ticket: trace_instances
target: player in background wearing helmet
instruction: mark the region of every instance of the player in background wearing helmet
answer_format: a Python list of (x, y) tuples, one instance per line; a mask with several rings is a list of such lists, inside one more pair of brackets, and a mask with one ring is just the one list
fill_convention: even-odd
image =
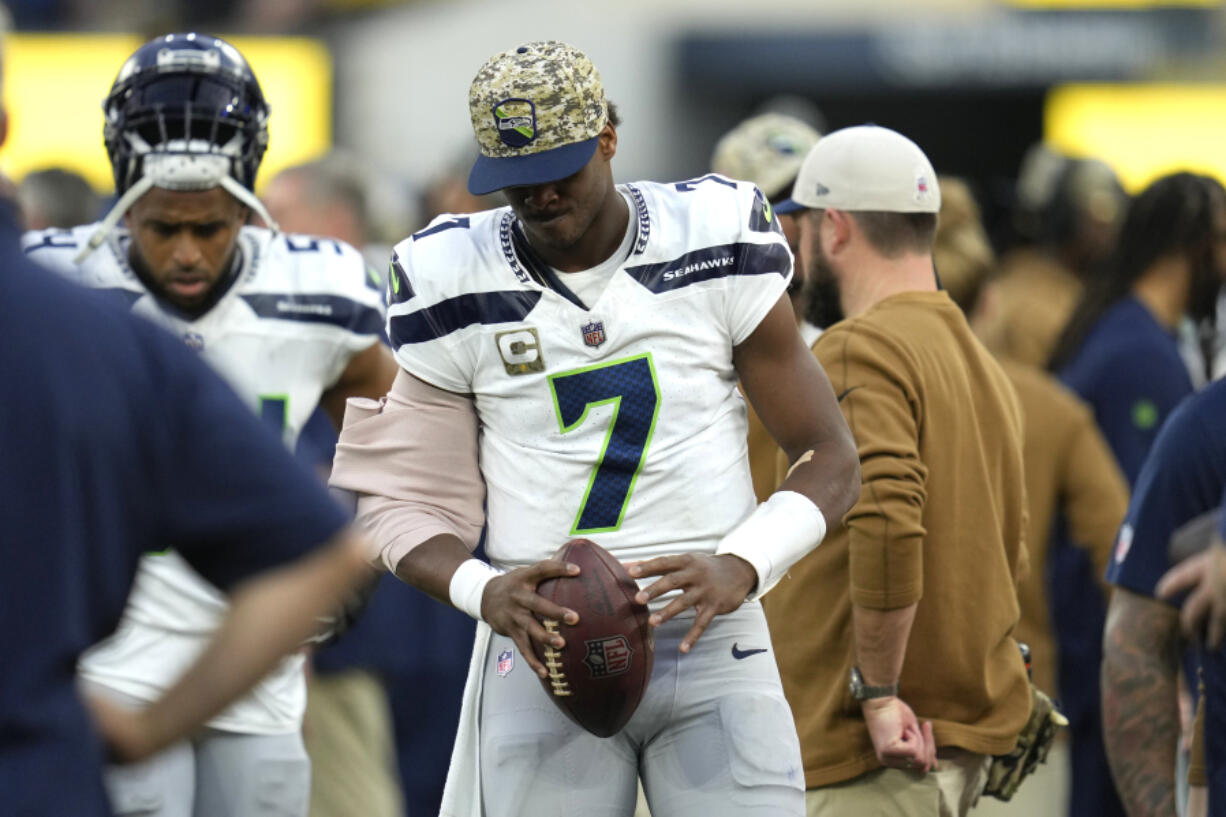
[[(338, 447), (332, 484), (361, 493), (358, 513), (372, 525), (383, 563), (398, 576), (481, 620), (441, 814), (465, 817), (631, 816), (640, 774), (652, 812), (673, 817), (798, 817), (804, 813), (799, 751), (758, 599), (824, 535), (825, 519), (840, 519), (859, 485), (851, 441), (826, 377), (800, 338), (787, 292), (792, 258), (768, 203), (756, 186), (713, 174), (673, 184), (612, 181), (619, 133), (598, 73), (588, 57), (567, 44), (533, 42), (491, 57), (470, 85), (469, 109), (481, 153), (468, 180), (475, 195), (502, 190), (510, 206), (462, 217), (442, 217), (395, 247), (388, 330), (402, 370), (384, 406), (352, 405)], [(563, 717), (539, 682), (545, 670), (531, 644), (563, 647), (537, 616), (576, 623), (580, 617), (536, 593), (540, 580), (574, 574), (552, 555), (567, 539), (589, 536), (624, 563), (643, 586), (637, 599), (651, 606), (656, 645), (652, 681), (628, 726), (609, 740), (598, 738)], [(737, 378), (795, 466), (779, 491), (757, 507), (745, 452), (746, 427)], [(472, 556), (484, 524), (488, 563)], [(435, 476), (445, 462), (450, 480)]]
[[(201, 354), (289, 446), (318, 403), (338, 425), (347, 396), (384, 394), (396, 367), (378, 338), (383, 318), (379, 287), (356, 250), (340, 242), (246, 226), (250, 211), (273, 223), (251, 190), (267, 143), (268, 106), (244, 56), (223, 40), (196, 34), (170, 34), (143, 45), (124, 64), (104, 104), (106, 144), (120, 198), (100, 224), (27, 234), (23, 243), (28, 256), (79, 283), (110, 293), (129, 305), (132, 312), (163, 326)], [(223, 712), (196, 739), (174, 746), (140, 766), (109, 769), (106, 782), (116, 811), (158, 815), (306, 815), (310, 767), (299, 735), (305, 694), (301, 655), (285, 659), (251, 694)], [(145, 555), (122, 621), (114, 636), (84, 656), (78, 669), (87, 689), (137, 709), (157, 698), (198, 654), (225, 612), (224, 598), (190, 569), (167, 541), (166, 550)]]
[[(744, 120), (721, 138), (715, 148), (711, 163), (714, 173), (755, 183), (774, 209), (778, 201), (787, 199), (803, 159), (821, 135), (808, 124), (796, 117), (768, 111)], [(781, 476), (777, 471), (779, 448), (750, 405), (748, 409), (748, 449), (755, 494), (759, 501), (765, 501), (774, 490)], [(794, 264), (793, 276), (788, 292), (802, 339), (811, 349), (827, 322), (813, 323), (810, 306), (812, 292), (804, 276), (802, 263)], [(799, 228), (793, 214), (780, 214), (776, 207), (774, 211), (794, 258), (799, 250)]]
[(1129, 198), (1112, 169), (1099, 159), (1071, 159), (1038, 142), (1028, 150), (1018, 174), (1014, 227), (1024, 243), (1005, 252), (993, 281), (993, 309), (980, 320), (986, 345), (999, 357), (1034, 366), (1045, 366), (1064, 326), (1080, 298), (1084, 284), (1097, 276), (1116, 241)]

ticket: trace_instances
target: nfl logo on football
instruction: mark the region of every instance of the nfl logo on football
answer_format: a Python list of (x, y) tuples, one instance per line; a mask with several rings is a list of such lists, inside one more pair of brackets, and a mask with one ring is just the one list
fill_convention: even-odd
[(594, 320), (581, 326), (581, 331), (586, 345), (593, 348), (597, 348), (606, 341), (606, 337), (603, 322)]
[(508, 649), (500, 652), (498, 656), (496, 670), (499, 677), (506, 677), (512, 671), (514, 663), (514, 656), (512, 651)]
[(603, 678), (625, 673), (630, 669), (633, 650), (629, 645), (625, 636), (618, 635), (610, 637), (586, 641), (587, 652), (583, 660), (594, 678)]

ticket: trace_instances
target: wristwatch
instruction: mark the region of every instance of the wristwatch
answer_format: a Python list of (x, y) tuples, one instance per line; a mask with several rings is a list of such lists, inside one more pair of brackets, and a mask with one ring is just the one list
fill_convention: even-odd
[(853, 666), (850, 671), (849, 692), (856, 701), (897, 696), (898, 692), (898, 682), (887, 685), (880, 685), (876, 686), (866, 684), (858, 667)]

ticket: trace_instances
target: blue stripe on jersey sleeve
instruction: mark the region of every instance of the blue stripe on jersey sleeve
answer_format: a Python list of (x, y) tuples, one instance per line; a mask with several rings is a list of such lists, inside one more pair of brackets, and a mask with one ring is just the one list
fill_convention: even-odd
[(408, 314), (392, 316), (389, 321), (389, 333), (393, 347), (398, 348), (406, 344), (426, 342), (437, 339), (474, 324), (486, 325), (521, 321), (534, 309), (541, 297), (541, 293), (521, 290), (508, 290), (464, 294)]
[(291, 294), (259, 293), (240, 296), (255, 312), (259, 317), (314, 323), (326, 323), (360, 335), (380, 335), (383, 325), (383, 317), (378, 309), (341, 296), (322, 294)]
[(666, 262), (625, 268), (625, 272), (653, 293), (666, 292), (699, 282), (736, 275), (787, 274), (790, 264), (787, 247), (777, 242), (764, 243), (737, 243), (705, 248)]
[(29, 254), (37, 250), (48, 248), (57, 249), (76, 249), (78, 245), (72, 230), (53, 229), (39, 233), (27, 233), (25, 237), (27, 241), (37, 235), (40, 239), (38, 243), (30, 243), (23, 247), (23, 253)]

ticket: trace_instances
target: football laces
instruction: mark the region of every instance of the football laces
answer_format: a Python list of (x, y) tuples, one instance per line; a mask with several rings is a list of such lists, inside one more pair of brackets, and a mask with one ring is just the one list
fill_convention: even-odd
[[(562, 669), (561, 652), (551, 645), (547, 645), (544, 650), (545, 660), (545, 665), (547, 669), (553, 694), (559, 697), (569, 696), (573, 693), (569, 689), (569, 683)], [(559, 633), (559, 624), (556, 620), (546, 619), (541, 622), (550, 635)]]

